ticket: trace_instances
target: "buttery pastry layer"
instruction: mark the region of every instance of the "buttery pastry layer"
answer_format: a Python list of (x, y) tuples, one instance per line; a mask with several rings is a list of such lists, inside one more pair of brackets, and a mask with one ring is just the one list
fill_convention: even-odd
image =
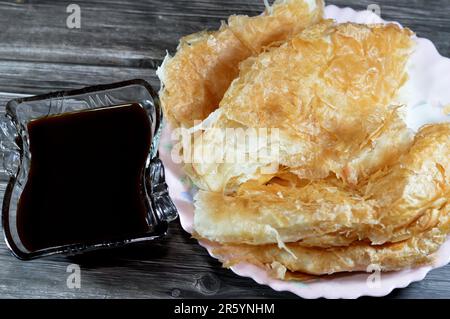
[(281, 249), (275, 245), (262, 245), (258, 246), (246, 245), (223, 245), (213, 251), (227, 267), (242, 262), (246, 262), (267, 267), (272, 275), (280, 279), (285, 279), (286, 271), (317, 275), (323, 275), (341, 272), (368, 271), (369, 266), (374, 265), (383, 271), (392, 271), (422, 265), (430, 262), (433, 254), (445, 240), (449, 231), (449, 214), (450, 204), (442, 208), (446, 213), (441, 214), (441, 218), (435, 227), (417, 236), (401, 242), (390, 244), (375, 246), (359, 242), (346, 247), (325, 248), (311, 248), (299, 246), (295, 243), (287, 244), (285, 249)]
[[(424, 126), (415, 136), (403, 120), (403, 107), (395, 102), (398, 91), (408, 79), (406, 65), (414, 46), (413, 33), (394, 24), (364, 25), (351, 23), (337, 24), (331, 20), (323, 20), (323, 0), (278, 0), (259, 17), (233, 16), (216, 32), (201, 32), (182, 39), (175, 56), (166, 58), (158, 73), (163, 85), (160, 95), (165, 115), (173, 125), (185, 127), (188, 133), (181, 148), (185, 161), (184, 170), (200, 190), (195, 197), (194, 237), (212, 242), (217, 255), (226, 266), (246, 262), (265, 267), (271, 275), (284, 280), (341, 272), (364, 271), (373, 263), (386, 272), (429, 263), (450, 231), (450, 123)], [(273, 138), (258, 144), (245, 132), (262, 129)], [(223, 133), (231, 127), (236, 133), (227, 141)]]
[(395, 164), (385, 167), (370, 177), (365, 184), (358, 187), (349, 187), (334, 178), (330, 178), (316, 181), (286, 179), (286, 173), (282, 173), (262, 185), (256, 181), (242, 184), (235, 195), (200, 191), (195, 198), (195, 229), (198, 237), (222, 243), (243, 243), (255, 245), (284, 242), (296, 242), (300, 245), (321, 247), (344, 246), (358, 240), (367, 240), (374, 244), (401, 241), (434, 227), (443, 213), (442, 208), (449, 200), (450, 156), (450, 124), (437, 124), (422, 128), (416, 136), (413, 144)]
[(172, 58), (167, 57), (158, 73), (163, 86), (160, 96), (161, 102), (166, 116), (174, 127), (182, 126), (187, 127), (192, 126), (195, 120), (204, 120), (218, 105), (231, 82), (239, 74), (239, 63), (252, 55), (260, 53), (269, 45), (276, 45), (302, 30), (306, 27), (317, 22), (322, 19), (324, 5), (322, 0), (307, 1), (303, 0), (278, 0), (261, 15), (256, 17), (240, 16), (231, 16), (227, 24), (223, 24), (219, 31), (211, 32), (202, 32), (190, 35), (181, 39), (176, 55)]
[[(300, 178), (321, 179), (333, 174), (350, 184), (355, 184), (383, 166), (387, 161), (398, 157), (411, 141), (411, 135), (401, 120), (395, 106), (390, 105), (398, 90), (406, 80), (405, 66), (412, 48), (411, 31), (392, 25), (379, 25), (335, 24), (329, 20), (310, 27), (281, 46), (247, 59), (241, 64), (239, 77), (233, 81), (220, 104), (220, 108), (207, 120), (209, 127), (203, 129), (199, 134), (212, 145), (220, 145), (222, 141), (216, 141), (215, 129), (232, 125), (236, 127), (279, 129), (279, 140), (272, 147), (278, 148), (279, 152), (271, 152), (277, 156), (264, 158), (258, 163), (221, 163), (208, 157), (206, 163), (199, 161), (187, 165), (186, 169), (194, 181), (204, 190), (231, 192), (243, 181), (259, 176), (262, 168), (275, 162), (287, 167)], [(231, 147), (224, 152), (240, 152)], [(391, 147), (391, 142), (397, 144), (396, 148)], [(198, 146), (194, 144), (192, 154)]]

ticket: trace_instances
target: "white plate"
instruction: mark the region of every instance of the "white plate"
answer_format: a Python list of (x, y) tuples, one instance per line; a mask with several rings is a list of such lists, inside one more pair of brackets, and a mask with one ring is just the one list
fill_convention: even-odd
[[(351, 273), (329, 278), (325, 277), (306, 283), (292, 282), (277, 280), (269, 277), (264, 269), (245, 263), (238, 264), (230, 269), (238, 275), (251, 278), (258, 283), (267, 285), (278, 291), (289, 291), (303, 298), (357, 298), (361, 296), (383, 296), (389, 294), (393, 289), (406, 287), (412, 282), (422, 280), (430, 270), (443, 266), (450, 262), (450, 239), (437, 251), (435, 261), (432, 265), (395, 272), (383, 273), (378, 276), (364, 273)], [(450, 116), (444, 113), (445, 106), (450, 104), (450, 60), (439, 55), (434, 45), (428, 39), (416, 38), (417, 46), (408, 65), (409, 81), (401, 91), (399, 101), (407, 105), (407, 125), (415, 130), (427, 123), (450, 121)], [(188, 232), (192, 234), (194, 210), (192, 196), (194, 190), (190, 181), (182, 171), (181, 166), (177, 165), (172, 161), (170, 153), (172, 146), (170, 127), (165, 126), (162, 136), (160, 151), (160, 155), (165, 165), (170, 193), (178, 209), (182, 227)], [(382, 19), (374, 13), (369, 11), (363, 11), (357, 12), (349, 8), (340, 8), (331, 5), (326, 7), (325, 14), (327, 18), (332, 18), (340, 22), (375, 23), (385, 23)], [(199, 244), (206, 248), (213, 257), (210, 246), (200, 240)]]

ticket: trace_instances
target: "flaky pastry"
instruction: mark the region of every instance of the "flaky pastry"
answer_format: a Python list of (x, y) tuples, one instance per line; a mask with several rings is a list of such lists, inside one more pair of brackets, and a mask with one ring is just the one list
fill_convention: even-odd
[(204, 191), (200, 191), (196, 196), (195, 229), (198, 237), (221, 243), (244, 243), (253, 245), (296, 242), (302, 246), (318, 247), (345, 246), (355, 241), (367, 241), (377, 245), (405, 240), (436, 226), (441, 215), (449, 213), (442, 208), (448, 200), (450, 192), (450, 123), (423, 127), (418, 133), (412, 146), (395, 164), (386, 167), (371, 176), (365, 185), (356, 188), (346, 186), (334, 178), (330, 178), (316, 181), (302, 181), (283, 172), (262, 185), (256, 181), (241, 185), (236, 194), (230, 195)]
[[(331, 19), (310, 27), (281, 46), (241, 62), (239, 77), (233, 81), (220, 104), (220, 108), (212, 114), (214, 119), (208, 118), (209, 125), (202, 132), (202, 147), (211, 144), (210, 155), (214, 145), (222, 145), (215, 131), (217, 127), (276, 128), (280, 131), (277, 146), (279, 152), (272, 158), (264, 158), (256, 163), (223, 163), (219, 161), (193, 161), (187, 164), (186, 170), (196, 184), (207, 190), (227, 192), (234, 189), (240, 183), (259, 175), (262, 168), (275, 162), (288, 167), (301, 178), (312, 179), (321, 179), (333, 174), (351, 184), (357, 184), (358, 180), (377, 170), (388, 161), (397, 158), (410, 144), (412, 137), (391, 102), (407, 77), (405, 65), (412, 50), (412, 32), (394, 25), (379, 25), (335, 24)], [(235, 148), (227, 148), (225, 152), (240, 152)], [(199, 146), (193, 143), (193, 155)], [(396, 144), (396, 148), (391, 147), (392, 142)]]
[[(386, 272), (430, 263), (450, 231), (450, 123), (423, 126), (416, 134), (404, 122), (404, 106), (396, 104), (398, 92), (408, 79), (406, 66), (414, 47), (413, 32), (394, 24), (364, 25), (323, 20), (323, 1), (278, 0), (259, 17), (232, 16), (217, 32), (202, 32), (182, 39), (176, 56), (166, 59), (158, 73), (163, 83), (161, 98), (165, 114), (174, 125), (187, 127), (188, 137), (182, 144), (182, 153), (189, 159), (183, 167), (199, 190), (195, 197), (194, 237), (208, 242), (215, 247), (214, 252), (226, 266), (246, 262), (265, 267), (273, 277), (287, 280), (342, 272), (365, 271), (374, 264)], [(276, 132), (276, 138), (251, 148), (247, 144), (255, 144), (250, 137), (239, 133), (229, 140), (223, 140), (223, 131), (231, 128), (238, 132), (265, 129), (269, 135)], [(256, 153), (265, 154), (256, 161), (222, 161), (223, 158), (253, 157)]]
[[(373, 245), (362, 242), (357, 242), (349, 246), (328, 248), (303, 247), (294, 243), (286, 244), (286, 249), (281, 249), (275, 245), (222, 245), (213, 251), (227, 267), (242, 262), (247, 262), (257, 265), (261, 265), (270, 269), (270, 273), (280, 279), (285, 279), (286, 271), (317, 275), (327, 275), (341, 272), (370, 271), (370, 266), (375, 265), (383, 271), (391, 271), (423, 265), (432, 261), (432, 255), (445, 241), (450, 230), (449, 213), (450, 206), (446, 205), (447, 214), (443, 214), (437, 226), (419, 235), (401, 242), (382, 245)], [(277, 267), (277, 271), (272, 271)]]
[(278, 0), (260, 16), (253, 17), (234, 15), (229, 18), (227, 24), (223, 24), (220, 30), (212, 32), (204, 31), (181, 38), (176, 54), (173, 58), (167, 57), (158, 72), (161, 81), (163, 86), (159, 96), (166, 116), (174, 127), (182, 126), (189, 127), (197, 120), (204, 120), (212, 111), (218, 107), (223, 95), (232, 81), (239, 73), (239, 63), (252, 55), (259, 54), (267, 47), (282, 42), (306, 27), (317, 22), (322, 19), (324, 5), (323, 0), (306, 1), (302, 0)]

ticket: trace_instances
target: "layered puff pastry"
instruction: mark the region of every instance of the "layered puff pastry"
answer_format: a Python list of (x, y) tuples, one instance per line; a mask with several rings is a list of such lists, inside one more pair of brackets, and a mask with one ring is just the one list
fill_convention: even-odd
[[(323, 19), (323, 1), (278, 1), (259, 17), (232, 17), (218, 32), (200, 33), (182, 40), (177, 55), (166, 60), (159, 73), (164, 85), (161, 96), (165, 114), (174, 125), (185, 127), (189, 136), (183, 143), (182, 151), (189, 159), (183, 169), (199, 189), (195, 197), (194, 237), (209, 242), (226, 267), (245, 261), (266, 268), (273, 277), (286, 280), (344, 272), (365, 271), (374, 264), (384, 271), (391, 271), (430, 263), (435, 253), (450, 232), (450, 123), (423, 126), (417, 133), (410, 130), (404, 120), (404, 107), (396, 102), (397, 93), (408, 79), (406, 66), (414, 47), (413, 32), (393, 24), (378, 25), (340, 24)], [(255, 141), (239, 135), (224, 143), (222, 131), (230, 128), (237, 130), (266, 129), (269, 134), (276, 131), (276, 138), (255, 147), (247, 147)], [(236, 158), (243, 153), (247, 159), (253, 152), (265, 154), (256, 161), (226, 162), (223, 157)]]
[[(201, 137), (195, 139), (192, 149), (193, 158), (186, 166), (186, 171), (200, 188), (216, 192), (230, 192), (245, 180), (259, 176), (261, 171), (275, 162), (290, 169), (301, 178), (318, 179), (333, 174), (351, 184), (357, 184), (359, 179), (364, 178), (398, 156), (410, 143), (411, 135), (400, 118), (398, 105), (393, 104), (393, 98), (407, 78), (405, 66), (413, 46), (411, 31), (394, 25), (378, 25), (336, 24), (329, 19), (308, 28), (282, 45), (250, 58), (241, 63), (239, 77), (234, 80), (225, 94), (218, 108), (203, 124), (199, 124)], [(230, 163), (210, 158), (215, 155), (205, 145), (222, 145), (222, 138), (216, 129), (229, 127), (242, 128), (278, 128), (279, 135), (275, 143), (265, 146), (277, 148), (278, 152), (265, 151), (274, 156), (261, 158), (256, 162)], [(226, 148), (225, 152), (249, 151), (250, 147)], [(197, 157), (197, 152), (207, 152), (209, 156)], [(398, 147), (392, 148), (394, 142)]]
[(450, 123), (423, 127), (410, 147), (399, 159), (396, 163), (385, 167), (356, 187), (350, 187), (333, 177), (317, 180), (302, 180), (287, 171), (277, 173), (269, 181), (262, 183), (255, 181), (245, 183), (240, 186), (237, 192), (231, 195), (200, 190), (196, 196), (195, 229), (198, 237), (220, 243), (242, 243), (254, 245), (269, 244), (279, 244), (295, 242), (298, 246), (327, 248), (335, 246), (344, 246), (359, 241), (366, 241), (376, 245), (406, 240), (436, 226), (442, 216), (450, 213), (444, 209), (450, 194), (449, 184), (450, 180)]
[(266, 268), (273, 277), (280, 279), (287, 279), (286, 273), (296, 273), (314, 275), (329, 275), (341, 272), (368, 272), (371, 266), (376, 266), (383, 271), (394, 271), (423, 265), (432, 262), (432, 255), (445, 241), (450, 230), (449, 213), (450, 206), (447, 205), (447, 214), (443, 214), (437, 225), (431, 229), (407, 240), (400, 242), (381, 245), (373, 245), (369, 243), (357, 242), (347, 246), (327, 248), (305, 247), (293, 243), (287, 244), (285, 248), (281, 249), (276, 245), (237, 245), (225, 244), (214, 250), (214, 254), (228, 267), (241, 262), (248, 262)]
[(173, 127), (190, 127), (196, 121), (205, 119), (211, 112), (217, 108), (230, 84), (239, 74), (239, 63), (247, 58), (258, 54), (270, 46), (276, 46), (305, 28), (322, 20), (324, 5), (323, 0), (276, 0), (272, 6), (267, 8), (260, 16), (252, 17), (237, 15), (230, 16), (227, 23), (223, 23), (218, 31), (208, 32), (204, 31), (187, 36), (181, 39), (175, 57), (167, 56), (162, 65), (157, 72), (162, 84), (160, 95), (161, 103), (166, 116)]

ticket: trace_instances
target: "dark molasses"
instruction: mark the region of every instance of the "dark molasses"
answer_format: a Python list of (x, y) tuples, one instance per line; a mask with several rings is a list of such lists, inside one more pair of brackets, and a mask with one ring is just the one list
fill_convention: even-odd
[(151, 125), (146, 111), (138, 104), (122, 105), (45, 117), (29, 122), (28, 127), (31, 158), (28, 179), (19, 200), (17, 215), (17, 226), (19, 235), (25, 247), (30, 251), (72, 244), (90, 244), (144, 234), (149, 231), (148, 208), (143, 181), (145, 166), (151, 145)]

